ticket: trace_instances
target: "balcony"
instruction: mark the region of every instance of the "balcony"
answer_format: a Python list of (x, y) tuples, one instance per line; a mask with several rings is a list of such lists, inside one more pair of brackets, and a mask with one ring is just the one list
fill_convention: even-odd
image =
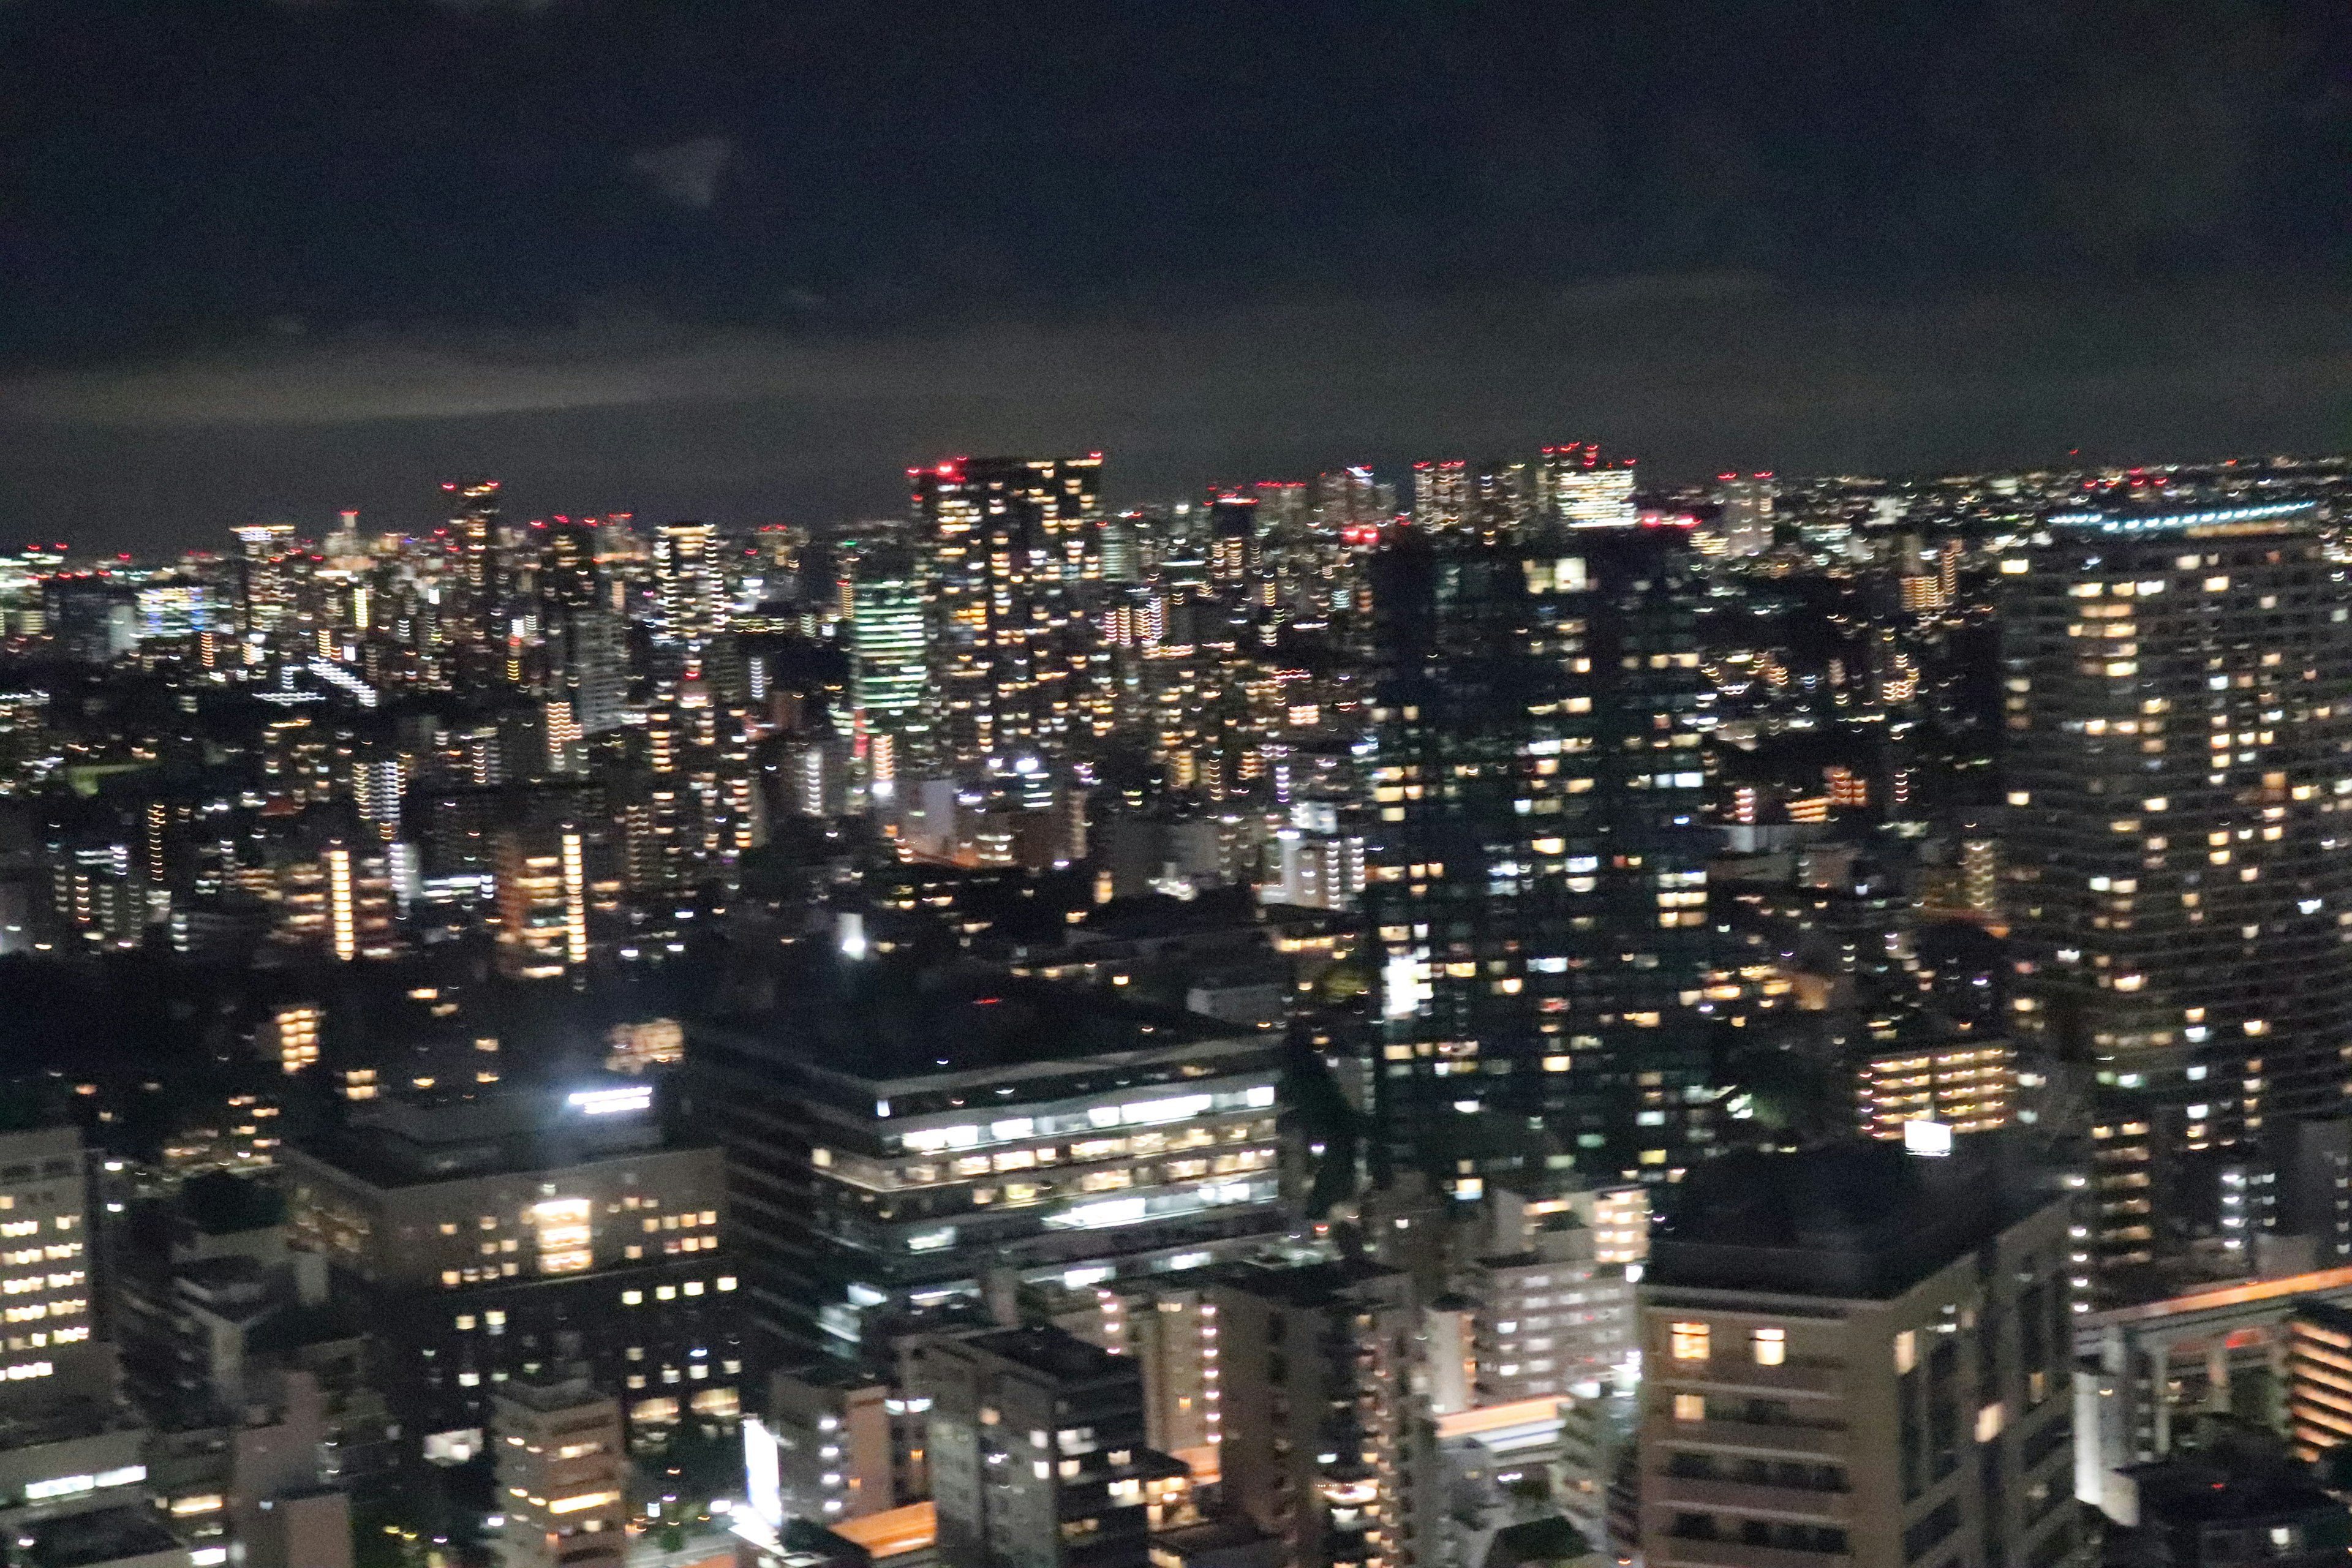
[(1746, 1357), (1723, 1356), (1704, 1360), (1669, 1360), (1654, 1363), (1654, 1381), (1661, 1386), (1751, 1391), (1832, 1397), (1841, 1393), (1839, 1380), (1843, 1368), (1837, 1362), (1793, 1361), (1767, 1366)]
[(1849, 1435), (1843, 1428), (1806, 1426), (1790, 1424), (1763, 1424), (1727, 1420), (1679, 1421), (1654, 1418), (1644, 1426), (1643, 1445), (1755, 1455), (1842, 1460), (1847, 1457)]
[(1852, 1493), (1680, 1476), (1660, 1473), (1648, 1478), (1643, 1492), (1651, 1505), (1686, 1511), (1709, 1512), (1721, 1510), (1811, 1523), (1844, 1526), (1854, 1512)]
[(1850, 1568), (1854, 1560), (1849, 1553), (1804, 1551), (1748, 1544), (1735, 1541), (1711, 1541), (1662, 1535), (1646, 1544), (1646, 1559), (1652, 1568)]

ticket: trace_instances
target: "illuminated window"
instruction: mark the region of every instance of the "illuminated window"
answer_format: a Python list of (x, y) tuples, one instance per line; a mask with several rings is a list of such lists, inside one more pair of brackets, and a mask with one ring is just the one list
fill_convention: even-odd
[(1670, 1327), (1670, 1349), (1673, 1359), (1682, 1361), (1706, 1360), (1710, 1355), (1709, 1329), (1706, 1322), (1674, 1322)]
[(1915, 1331), (1906, 1331), (1894, 1335), (1893, 1351), (1895, 1371), (1899, 1374), (1910, 1373), (1916, 1364), (1916, 1335)]
[(1774, 1327), (1761, 1327), (1753, 1331), (1751, 1341), (1753, 1359), (1759, 1365), (1781, 1365), (1786, 1358), (1786, 1333), (1784, 1329)]
[(1672, 1413), (1675, 1420), (1685, 1422), (1705, 1421), (1706, 1415), (1705, 1396), (1699, 1394), (1678, 1394), (1673, 1396)]

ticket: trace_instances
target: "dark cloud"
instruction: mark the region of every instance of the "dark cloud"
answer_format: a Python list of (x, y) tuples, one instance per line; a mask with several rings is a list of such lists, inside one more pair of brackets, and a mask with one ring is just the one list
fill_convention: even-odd
[(733, 141), (724, 136), (702, 136), (664, 147), (641, 151), (629, 157), (628, 171), (646, 181), (664, 198), (684, 208), (708, 209), (716, 199), (722, 176), (734, 152)]
[(2063, 461), (2070, 447), (2115, 460), (2319, 447), (2338, 438), (2352, 405), (2352, 287), (2308, 276), (2088, 292), (2074, 287), (1971, 289), (1869, 303), (1705, 275), (1443, 296), (1311, 298), (1112, 317), (852, 333), (673, 328), (592, 342), (563, 334), (509, 341), (495, 355), (424, 342), (363, 348), (315, 339), (236, 359), (187, 359), (137, 373), (17, 379), (0, 387), (0, 521), (131, 548), (198, 539), (260, 513), (315, 521), (354, 503), (394, 522), (424, 522), (443, 474), (494, 472), (525, 509), (809, 521), (895, 510), (901, 467), (952, 451), (1107, 448), (1116, 498), (1181, 494), (1209, 479), (1302, 474), (1339, 463), (1515, 451), (1560, 438), (1599, 438), (1674, 475), (1732, 466), (1854, 471)]
[(1020, 7), (741, 0), (388, 0), (382, 4), (117, 0), (104, 6), (0, 5), (0, 523), (63, 512), (151, 535), (390, 479), (403, 450), (410, 486), (494, 438), (551, 486), (634, 489), (551, 504), (871, 505), (903, 455), (1028, 439), (1120, 447), (1137, 480), (1593, 432), (1690, 466), (2039, 455), (2067, 431), (2138, 451), (2176, 434), (2200, 447), (2327, 440), (2345, 259), (2352, 12), (2336, 0), (1817, 0), (1596, 5), (1446, 0), (1032, 0)]

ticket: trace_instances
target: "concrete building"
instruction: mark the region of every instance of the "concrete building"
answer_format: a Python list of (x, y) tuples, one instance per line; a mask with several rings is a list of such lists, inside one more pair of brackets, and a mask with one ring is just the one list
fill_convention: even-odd
[(1963, 1141), (1953, 1156), (1929, 1159), (1872, 1142), (1790, 1155), (1727, 1156), (1695, 1172), (1654, 1247), (1642, 1286), (1644, 1377), (1639, 1499), (1642, 1551), (1654, 1568), (1796, 1568), (1811, 1563), (1893, 1568), (1925, 1561), (1975, 1565), (2054, 1562), (2073, 1546), (2070, 1489), (2072, 1327), (2064, 1268), (2066, 1210), (1995, 1134)]
[(2077, 1499), (2104, 1509), (2128, 1468), (2170, 1458), (2200, 1415), (2230, 1415), (2263, 1426), (2291, 1425), (2294, 1358), (2308, 1349), (2297, 1323), (2325, 1324), (2326, 1309), (2352, 1309), (2352, 1266), (2269, 1279), (2220, 1284), (2174, 1298), (2092, 1312), (2077, 1318), (2077, 1346), (2084, 1356), (2075, 1378)]
[[(2137, 1097), (2160, 1165), (2180, 1153), (2261, 1148), (2285, 1119), (2340, 1110), (2348, 1075), (2338, 1047), (2351, 1024), (2352, 839), (2339, 826), (2352, 790), (2341, 756), (2352, 741), (2352, 624), (2336, 617), (2339, 590), (2306, 502), (2281, 500), (2173, 512), (2064, 513), (2051, 519), (2048, 543), (2001, 563), (2009, 822), (2001, 842), (2021, 970), (2014, 1022), (2022, 1067), (2053, 1057), (2086, 1062), (2111, 1100)], [(2094, 1236), (2094, 1262), (2104, 1273), (2147, 1259), (2161, 1270), (2187, 1241), (2158, 1225)], [(2145, 1269), (2109, 1299), (2168, 1295), (2178, 1284)]]
[(909, 1389), (929, 1398), (928, 1458), (943, 1563), (1020, 1564), (1026, 1568), (1145, 1568), (1152, 1531), (1190, 1523), (1190, 1477), (1183, 1464), (1146, 1447), (1143, 1389), (1134, 1363), (1055, 1328), (1027, 1327), (923, 1339), (910, 1352)]
[(1244, 1266), (1219, 1279), (1214, 1288), (1222, 1376), (1221, 1486), (1229, 1510), (1284, 1545), (1283, 1562), (1294, 1568), (1399, 1568), (1433, 1547), (1440, 1496), (1433, 1436), (1415, 1391), (1423, 1375), (1422, 1315), (1409, 1275), (1362, 1259), (1286, 1267)]
[(667, 1146), (653, 1110), (653, 1088), (640, 1079), (591, 1079), (577, 1089), (426, 1100), (383, 1098), (354, 1106), (342, 1131), (287, 1152), (289, 1223), (299, 1243), (326, 1256), (346, 1288), (373, 1303), (374, 1329), (394, 1363), (416, 1369), (392, 1381), (404, 1426), (432, 1459), (457, 1463), (479, 1451), (494, 1385), (544, 1358), (559, 1332), (581, 1336), (576, 1352), (600, 1388), (623, 1398), (633, 1434), (646, 1441), (688, 1418), (731, 1427), (739, 1413), (741, 1353), (731, 1308), (738, 1275), (719, 1249), (724, 1170), (717, 1149)]
[(2275, 1436), (2264, 1430), (2213, 1423), (2191, 1454), (2130, 1468), (2111, 1504), (2103, 1561), (2114, 1568), (2318, 1568), (2341, 1563), (2352, 1550), (2352, 1511), (2282, 1450)]
[(1028, 1281), (1076, 1288), (1196, 1268), (1237, 1254), (1286, 1226), (1274, 1110), (1282, 1046), (1272, 1031), (1226, 1032), (1202, 1017), (1124, 1005), (1078, 989), (974, 973), (928, 973), (908, 960), (827, 955), (789, 984), (772, 1017), (757, 1030), (698, 1028), (689, 1050), (699, 1109), (726, 1145), (731, 1206), (756, 1327), (783, 1348), (886, 1351), (888, 1333), (956, 1301), (977, 1301), (986, 1268), (998, 1266)]
[(770, 1464), (774, 1468), (779, 1520), (794, 1519), (832, 1526), (888, 1510), (899, 1503), (894, 1423), (903, 1416), (907, 1400), (898, 1394), (888, 1373), (845, 1360), (829, 1360), (771, 1374), (764, 1416), (746, 1423), (747, 1450), (763, 1448), (773, 1457), (752, 1459), (754, 1473)]
[(503, 1568), (620, 1568), (627, 1558), (627, 1454), (620, 1406), (583, 1376), (540, 1381), (511, 1379), (499, 1390), (492, 1418), (498, 1494), (504, 1516), (497, 1544)]

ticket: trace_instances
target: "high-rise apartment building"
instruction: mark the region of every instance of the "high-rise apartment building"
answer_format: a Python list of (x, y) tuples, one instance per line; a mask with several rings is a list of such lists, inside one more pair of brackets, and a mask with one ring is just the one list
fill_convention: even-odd
[[(1715, 836), (1700, 820), (1707, 769), (1697, 562), (1676, 530), (1559, 531), (1548, 526), (1493, 545), (1465, 536), (1400, 539), (1377, 562), (1374, 592), (1385, 664), (1370, 709), (1375, 740), (1364, 900), (1381, 969), (1378, 1110), (1387, 1153), (1427, 1166), (1467, 1198), (1488, 1175), (1544, 1165), (1666, 1181), (1686, 1167), (1713, 1136), (1706, 1068), (1713, 953), (1706, 866)], [(1491, 1134), (1505, 1124), (1528, 1132), (1500, 1149)]]
[(593, 606), (566, 607), (551, 610), (546, 630), (551, 690), (569, 703), (572, 717), (583, 737), (593, 738), (619, 729), (625, 721), (628, 697), (628, 658), (623, 622), (608, 609)]
[(2048, 544), (2004, 559), (2003, 653), (2009, 739), (2004, 867), (2021, 962), (2014, 1022), (2024, 1066), (2054, 1058), (2088, 1062), (2107, 1103), (2138, 1102), (2168, 1145), (2152, 1152), (2160, 1165), (2187, 1153), (2258, 1148), (2284, 1119), (2338, 1110), (2352, 1089), (2352, 640), (2341, 568), (2300, 521), (2308, 506), (2281, 501), (2170, 513), (2061, 514), (2051, 521)]
[(507, 828), (499, 837), (495, 874), (499, 921), (499, 957), (502, 972), (518, 979), (554, 978), (583, 969), (589, 958), (588, 904), (585, 834), (578, 824), (565, 823), (543, 829)]
[(236, 529), (243, 630), (248, 633), (269, 634), (290, 623), (297, 610), (296, 574), (289, 558), (297, 546), (291, 524), (256, 524)]
[(1423, 1321), (1411, 1275), (1363, 1259), (1282, 1267), (1245, 1266), (1215, 1280), (1222, 1416), (1221, 1481), (1229, 1507), (1281, 1545), (1287, 1568), (1398, 1568), (1419, 1561), (1433, 1545), (1437, 1516), (1434, 1446), (1417, 1388), (1423, 1375)]
[(654, 539), (653, 565), (660, 632), (672, 644), (697, 648), (723, 627), (725, 606), (717, 531), (709, 523), (681, 521), (660, 525)]
[(1087, 584), (1099, 579), (1098, 541), (1100, 453), (1077, 458), (959, 459), (909, 471), (914, 518), (932, 590), (931, 658), (942, 710), (941, 761), (962, 765), (1022, 752), (1052, 753), (1108, 723), (1107, 662), (1100, 670), (1087, 609)]
[(1836, 1563), (1860, 1568), (2058, 1563), (2078, 1543), (2072, 1490), (2074, 1326), (2066, 1265), (2068, 1206), (1998, 1133), (1963, 1141), (1950, 1156), (1930, 1157), (1871, 1142), (1712, 1162), (1693, 1173), (1654, 1243), (1641, 1289), (1643, 1371), (1639, 1489), (1643, 1557), (1660, 1567)]
[(501, 621), (502, 574), (499, 555), (499, 482), (479, 480), (444, 484), (455, 508), (444, 533), (443, 601), (437, 616), (438, 637), (452, 665), (451, 678), (463, 684), (494, 681), (503, 668), (506, 638)]

